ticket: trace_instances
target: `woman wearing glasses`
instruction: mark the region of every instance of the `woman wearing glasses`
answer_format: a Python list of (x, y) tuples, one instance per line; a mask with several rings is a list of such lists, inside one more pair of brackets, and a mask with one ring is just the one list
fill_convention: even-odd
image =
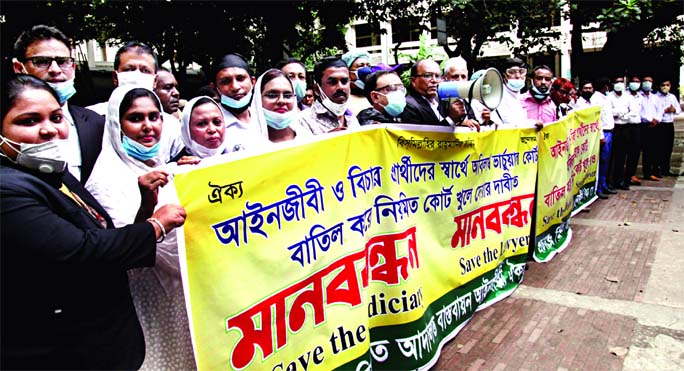
[(364, 92), (372, 107), (361, 111), (357, 117), (361, 125), (365, 125), (385, 123), (396, 123), (401, 122), (400, 116), (404, 110), (406, 103), (406, 90), (399, 76), (393, 71), (380, 70), (369, 75), (366, 80)]
[(300, 125), (300, 113), (296, 108), (296, 97), (294, 91), (292, 82), (285, 73), (277, 69), (269, 69), (257, 79), (254, 89), (255, 89), (254, 96), (261, 99), (254, 99), (252, 103), (252, 108), (260, 125), (265, 124), (267, 127), (269, 140), (274, 143), (310, 137), (311, 133)]

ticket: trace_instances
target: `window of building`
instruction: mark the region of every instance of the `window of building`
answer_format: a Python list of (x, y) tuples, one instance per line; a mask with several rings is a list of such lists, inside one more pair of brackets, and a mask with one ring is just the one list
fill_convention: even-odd
[[(419, 41), (419, 38), (422, 32), (421, 23), (421, 19), (416, 17), (411, 17), (394, 20), (391, 22), (392, 28), (392, 43), (406, 42)], [(430, 39), (437, 39), (436, 17), (432, 17), (430, 21)]]
[(379, 24), (373, 24), (365, 23), (355, 25), (356, 41), (356, 47), (366, 47), (376, 45), (380, 45), (380, 29)]

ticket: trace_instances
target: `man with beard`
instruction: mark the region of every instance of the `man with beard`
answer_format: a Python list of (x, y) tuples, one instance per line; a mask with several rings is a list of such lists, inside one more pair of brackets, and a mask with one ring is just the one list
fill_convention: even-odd
[(69, 124), (68, 149), (68, 171), (84, 184), (88, 179), (101, 149), (104, 126), (104, 117), (84, 108), (83, 109), (67, 102), (77, 91), (74, 87), (75, 71), (75, 61), (71, 56), (70, 41), (61, 31), (55, 28), (43, 25), (36, 25), (19, 36), (14, 46), (15, 58), (13, 62), (14, 73), (27, 73), (48, 83), (58, 95), (64, 118)]
[(167, 68), (160, 67), (157, 72), (157, 83), (154, 90), (162, 104), (164, 112), (169, 114), (180, 120), (181, 116), (180, 105), (180, 94), (178, 88), (178, 84), (173, 74)]
[(359, 122), (352, 112), (347, 109), (347, 104), (350, 92), (349, 70), (344, 62), (336, 57), (325, 57), (314, 68), (314, 90), (318, 97), (309, 110), (303, 111), (299, 122), (315, 135), (336, 131), (359, 127)]
[(237, 54), (227, 54), (213, 62), (213, 70), (214, 86), (220, 97), (220, 105), (226, 126), (225, 136), (227, 144), (226, 148), (230, 151), (237, 151), (252, 148), (257, 148), (268, 141), (268, 133), (266, 125), (259, 126), (256, 119), (252, 120), (250, 106), (252, 101), (253, 87), (256, 80), (250, 68), (244, 58)]
[(440, 112), (440, 101), (438, 95), (438, 85), (442, 80), (442, 74), (439, 66), (435, 61), (428, 59), (423, 59), (415, 63), (411, 69), (411, 85), (409, 89), (409, 94), (406, 99), (406, 106), (401, 116), (402, 122), (413, 124), (436, 125), (448, 125), (441, 122), (444, 118)]
[(360, 111), (372, 107), (366, 98), (364, 91), (365, 85), (363, 77), (357, 71), (365, 67), (369, 67), (371, 57), (367, 52), (360, 50), (352, 50), (342, 55), (341, 59), (347, 66), (349, 70), (349, 76), (351, 84), (350, 89), (351, 94), (348, 100), (348, 108), (354, 115), (358, 115)]
[(545, 65), (540, 65), (533, 68), (532, 86), (530, 90), (521, 97), (521, 103), (527, 114), (527, 118), (535, 121), (535, 125), (539, 128), (545, 123), (553, 122), (557, 120), (557, 114), (556, 105), (549, 95), (553, 77), (553, 73), (549, 67)]

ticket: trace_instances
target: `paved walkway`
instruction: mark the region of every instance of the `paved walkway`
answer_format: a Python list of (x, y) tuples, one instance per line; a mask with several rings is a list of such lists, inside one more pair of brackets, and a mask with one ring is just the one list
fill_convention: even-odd
[[(658, 182), (646, 181), (606, 200), (595, 201), (589, 213), (580, 213), (572, 219), (573, 238), (569, 247), (549, 263), (543, 264), (531, 262), (523, 283), (511, 297), (476, 314), (471, 322), (444, 348), (436, 370), (684, 370), (684, 200), (684, 175)], [(676, 122), (677, 140), (673, 160), (674, 170), (682, 171), (682, 153), (684, 149), (684, 119)]]

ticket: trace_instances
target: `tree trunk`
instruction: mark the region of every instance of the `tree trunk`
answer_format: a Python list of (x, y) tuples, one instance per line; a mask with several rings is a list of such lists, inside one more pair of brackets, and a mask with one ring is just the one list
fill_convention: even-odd
[(571, 55), (572, 77), (578, 80), (588, 77), (584, 70), (585, 66), (584, 59), (584, 54), (582, 40), (582, 28), (585, 21), (584, 17), (580, 11), (572, 11), (572, 6), (576, 6), (579, 4), (571, 4), (570, 19), (573, 28), (571, 35)]

